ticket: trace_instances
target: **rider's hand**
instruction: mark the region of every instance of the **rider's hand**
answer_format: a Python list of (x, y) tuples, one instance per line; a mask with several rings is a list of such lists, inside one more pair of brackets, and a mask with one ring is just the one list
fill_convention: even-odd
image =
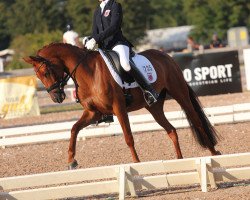
[(84, 47), (89, 40), (89, 37), (84, 37), (82, 41), (83, 45)]
[(89, 50), (93, 50), (96, 44), (96, 42), (94, 38), (90, 39), (92, 40), (87, 41), (86, 45), (84, 46)]

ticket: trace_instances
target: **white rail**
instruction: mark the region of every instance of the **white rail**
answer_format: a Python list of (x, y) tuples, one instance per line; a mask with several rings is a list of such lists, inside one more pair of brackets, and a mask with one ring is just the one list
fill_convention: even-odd
[(199, 184), (203, 192), (207, 192), (209, 188), (208, 185), (212, 188), (217, 188), (217, 182), (223, 182), (245, 180), (250, 179), (250, 153), (235, 154), (209, 157), (192, 158), (177, 160), (158, 161), (130, 164), (120, 165), (92, 168), (69, 171), (63, 171), (31, 175), (12, 177), (0, 178), (0, 199), (5, 199), (9, 200), (16, 199), (23, 200), (43, 199), (53, 199), (75, 197), (79, 197), (104, 194), (119, 193), (119, 199), (124, 199), (128, 191), (132, 196), (136, 196), (139, 190), (146, 190), (168, 188), (175, 186), (179, 186)]
[[(20, 127), (16, 127), (12, 128), (0, 129), (0, 146), (2, 147), (25, 144), (34, 143), (48, 142), (52, 141), (67, 140), (70, 138), (70, 130), (75, 122), (71, 121), (65, 122), (39, 125)], [(212, 124), (233, 123), (246, 121), (250, 121), (250, 103), (246, 103), (244, 104), (238, 104), (227, 106), (215, 107), (209, 108), (205, 108), (205, 112), (206, 112)], [(122, 134), (122, 130), (120, 126), (116, 117), (115, 118), (115, 122), (109, 125), (90, 126), (82, 130), (79, 134), (78, 139), (84, 139), (90, 137), (99, 137)], [(160, 130), (164, 129), (154, 121), (153, 117), (149, 114), (144, 115), (139, 115), (129, 116), (130, 120), (131, 128), (134, 133), (139, 132)], [(184, 113), (181, 111), (177, 111), (173, 112), (166, 112), (165, 114), (167, 118), (174, 127), (179, 128), (185, 128), (189, 126)]]

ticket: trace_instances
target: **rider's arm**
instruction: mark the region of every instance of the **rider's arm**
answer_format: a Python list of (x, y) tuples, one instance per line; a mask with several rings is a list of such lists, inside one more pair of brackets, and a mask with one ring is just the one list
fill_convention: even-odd
[(112, 7), (111, 13), (112, 11), (112, 13), (110, 26), (104, 31), (99, 33), (100, 34), (93, 34), (93, 37), (97, 43), (101, 42), (102, 41), (106, 38), (112, 35), (118, 31), (121, 25), (122, 21), (123, 14), (122, 12), (122, 8), (120, 4), (119, 3), (115, 3)]
[(94, 17), (93, 15), (92, 28), (92, 36), (91, 34), (90, 38), (94, 38), (93, 37), (98, 34), (98, 29), (96, 21), (96, 15), (97, 17), (98, 8), (95, 12)]

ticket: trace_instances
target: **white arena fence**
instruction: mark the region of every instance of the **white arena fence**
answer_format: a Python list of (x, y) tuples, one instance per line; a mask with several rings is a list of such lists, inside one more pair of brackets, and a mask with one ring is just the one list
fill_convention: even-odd
[(119, 199), (125, 199), (125, 195), (137, 196), (139, 192), (150, 190), (164, 189), (173, 191), (178, 185), (178, 188), (185, 187), (201, 187), (202, 192), (207, 192), (211, 188), (216, 189), (218, 184), (228, 182), (233, 182), (237, 186), (237, 181), (250, 180), (250, 153), (235, 154), (209, 157), (201, 157), (176, 160), (164, 160), (140, 163), (129, 164), (82, 169), (68, 171), (64, 171), (22, 176), (0, 178), (0, 199), (9, 200), (17, 199), (20, 200), (33, 200), (35, 196), (35, 200), (50, 199), (57, 199), (73, 197), (83, 197), (97, 195), (119, 195)]
[[(63, 122), (50, 124), (37, 125), (0, 129), (0, 146), (4, 148), (8, 146), (19, 145), (34, 143), (38, 143), (63, 140), (69, 140), (70, 136), (70, 130), (75, 122), (76, 121), (71, 121), (67, 122)], [(250, 120), (250, 103), (246, 103), (242, 104), (238, 104), (226, 106), (217, 107), (205, 108), (205, 112), (209, 118), (212, 124), (234, 123), (248, 121)], [(80, 131), (78, 138), (79, 140), (91, 137), (101, 137), (105, 136), (118, 135), (122, 134), (122, 130), (120, 126), (116, 117), (115, 116), (114, 122), (109, 125), (106, 124), (97, 126), (89, 126)], [(140, 132), (162, 130), (164, 129), (156, 123), (151, 114), (145, 114), (143, 115), (134, 115), (129, 117), (130, 119), (131, 128), (133, 133)], [(166, 117), (174, 127), (179, 128), (185, 128), (189, 126), (188, 122), (185, 117), (185, 114), (181, 111), (175, 111), (173, 112), (165, 112)]]

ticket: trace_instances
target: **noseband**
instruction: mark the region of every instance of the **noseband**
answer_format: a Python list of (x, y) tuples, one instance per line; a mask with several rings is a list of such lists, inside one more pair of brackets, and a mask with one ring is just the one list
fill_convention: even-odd
[[(58, 80), (48, 88), (45, 88), (48, 93), (57, 88), (58, 88), (60, 93), (64, 92), (63, 91), (64, 86), (66, 85), (68, 80), (71, 78), (72, 78), (73, 74), (75, 74), (77, 68), (80, 64), (82, 62), (83, 58), (81, 58), (79, 62), (76, 65), (73, 70), (70, 74), (66, 73), (68, 75), (66, 75), (59, 80)], [(53, 64), (48, 60), (42, 57), (39, 57), (43, 59), (43, 61), (42, 61), (40, 66), (39, 66), (35, 72), (37, 74), (41, 67), (45, 64), (48, 68), (53, 69)]]

